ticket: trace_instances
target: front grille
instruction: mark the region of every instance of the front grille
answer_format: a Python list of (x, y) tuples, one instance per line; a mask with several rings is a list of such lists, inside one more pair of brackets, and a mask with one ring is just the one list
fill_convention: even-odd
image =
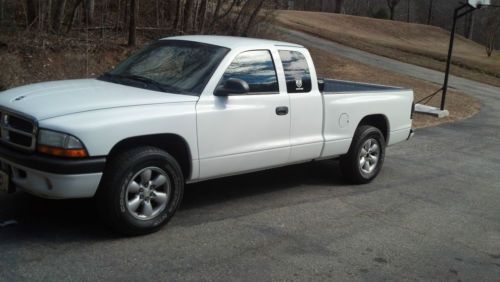
[(28, 150), (33, 151), (35, 147), (36, 141), (36, 126), (34, 122), (30, 119), (14, 113), (0, 109), (0, 141), (4, 143), (20, 149)]

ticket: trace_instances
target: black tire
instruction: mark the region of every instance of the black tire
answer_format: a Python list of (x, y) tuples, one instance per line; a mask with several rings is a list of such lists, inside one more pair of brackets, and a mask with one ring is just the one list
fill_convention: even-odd
[[(365, 184), (371, 182), (379, 173), (383, 165), (385, 154), (385, 150), (386, 142), (384, 137), (380, 130), (372, 126), (364, 125), (360, 125), (357, 129), (350, 147), (348, 153), (340, 158), (340, 167), (343, 174), (348, 180), (355, 184)], [(366, 150), (363, 152), (363, 146), (370, 145), (369, 140), (379, 148), (376, 164), (374, 161), (375, 151), (365, 154)], [(362, 167), (362, 156), (364, 159), (364, 164)]]
[[(110, 159), (98, 192), (97, 197), (103, 217), (114, 230), (122, 234), (129, 235), (142, 235), (151, 233), (157, 231), (169, 221), (175, 213), (179, 206), (183, 196), (184, 188), (184, 180), (181, 168), (177, 162), (171, 155), (164, 151), (155, 147), (140, 147), (117, 153)], [(166, 176), (164, 187), (168, 187), (169, 195), (162, 206), (152, 218), (138, 218), (139, 215), (130, 210), (128, 205), (130, 196), (128, 188), (130, 183), (142, 175), (138, 175), (137, 173), (150, 168), (155, 168)], [(144, 210), (144, 201), (147, 201), (149, 206), (156, 205), (153, 198), (154, 193), (150, 193), (147, 200), (141, 195), (141, 205)], [(152, 181), (146, 182), (151, 185)], [(145, 185), (141, 182), (140, 186)]]

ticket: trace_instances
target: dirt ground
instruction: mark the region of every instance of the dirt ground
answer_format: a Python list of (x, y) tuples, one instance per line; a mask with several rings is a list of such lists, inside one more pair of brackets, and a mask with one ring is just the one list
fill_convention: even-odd
[[(275, 18), (277, 22), (288, 27), (305, 32), (376, 54), (437, 70), (444, 71), (449, 41), (449, 32), (437, 27), (425, 25), (338, 14), (296, 11), (277, 11)], [(493, 85), (500, 86), (500, 56), (497, 52), (490, 58), (486, 57), (485, 47), (478, 44), (461, 36), (457, 36), (455, 43), (452, 71), (455, 75)]]
[(1, 68), (0, 75), (0, 91), (6, 89), (31, 83), (55, 80), (95, 77), (109, 70), (137, 49), (151, 40), (142, 39), (137, 48), (129, 48), (125, 46), (125, 40), (111, 37), (103, 41), (99, 40), (97, 35), (93, 35), (86, 42), (85, 37), (69, 37), (64, 38), (52, 35), (28, 33), (21, 36), (0, 30), (0, 64)]

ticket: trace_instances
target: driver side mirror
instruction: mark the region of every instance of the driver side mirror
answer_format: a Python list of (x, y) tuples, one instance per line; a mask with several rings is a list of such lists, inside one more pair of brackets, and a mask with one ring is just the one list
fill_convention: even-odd
[(231, 78), (223, 82), (225, 83), (221, 85), (216, 88), (214, 94), (216, 96), (223, 97), (227, 96), (231, 94), (247, 94), (250, 90), (250, 88), (247, 82), (243, 80), (235, 78)]

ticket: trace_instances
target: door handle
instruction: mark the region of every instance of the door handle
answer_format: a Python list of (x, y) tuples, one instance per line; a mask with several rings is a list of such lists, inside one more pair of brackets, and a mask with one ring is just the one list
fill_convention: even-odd
[(285, 106), (281, 106), (276, 108), (276, 114), (279, 115), (287, 115), (289, 111), (289, 108)]

